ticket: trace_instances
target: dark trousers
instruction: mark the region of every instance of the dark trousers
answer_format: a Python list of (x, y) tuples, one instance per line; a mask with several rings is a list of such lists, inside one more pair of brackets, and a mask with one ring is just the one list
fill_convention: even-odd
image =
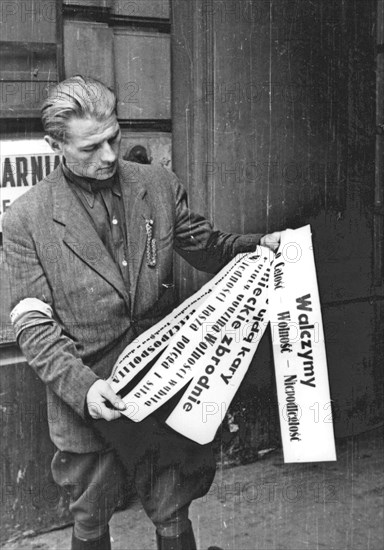
[(96, 429), (114, 449), (99, 453), (79, 454), (59, 451), (55, 454), (52, 464), (53, 477), (58, 484), (69, 489), (71, 499), (70, 508), (75, 520), (74, 530), (76, 537), (89, 540), (98, 538), (104, 533), (125, 489), (128, 469), (133, 478), (137, 493), (145, 511), (154, 524), (159, 535), (166, 537), (176, 537), (189, 528), (188, 512), (191, 502), (207, 493), (212, 483), (215, 471), (215, 464), (210, 446), (201, 446), (182, 437), (153, 419), (138, 424), (132, 423), (123, 418), (111, 422), (95, 421)]

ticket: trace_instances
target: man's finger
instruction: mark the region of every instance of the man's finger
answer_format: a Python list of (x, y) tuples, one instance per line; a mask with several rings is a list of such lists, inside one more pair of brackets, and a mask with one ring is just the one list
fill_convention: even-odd
[(111, 421), (116, 419), (120, 417), (122, 415), (121, 414), (118, 410), (114, 409), (110, 409), (102, 405), (101, 408), (101, 412), (102, 416), (100, 417), (104, 419), (104, 420)]
[(98, 403), (90, 402), (92, 403), (88, 403), (88, 411), (89, 413), (92, 418), (97, 419), (102, 417), (101, 407), (102, 406)]
[(90, 416), (94, 419), (104, 419), (108, 421), (118, 419), (122, 414), (117, 410), (113, 408), (108, 408), (105, 404), (101, 403), (94, 403), (88, 403), (88, 409)]
[(276, 232), (269, 234), (265, 235), (261, 238), (260, 243), (261, 245), (270, 249), (275, 252), (278, 248), (280, 244), (281, 234), (281, 232)]
[(109, 384), (106, 384), (101, 393), (105, 399), (106, 399), (112, 404), (115, 409), (121, 410), (125, 410), (126, 406), (123, 400), (110, 388)]

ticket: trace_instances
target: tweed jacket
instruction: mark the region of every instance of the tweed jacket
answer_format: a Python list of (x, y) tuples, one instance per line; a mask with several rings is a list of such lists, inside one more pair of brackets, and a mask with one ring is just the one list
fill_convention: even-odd
[[(173, 270), (173, 250), (199, 269), (215, 273), (237, 253), (254, 250), (261, 235), (234, 235), (213, 230), (209, 222), (188, 208), (186, 192), (173, 174), (164, 168), (121, 161), (119, 165), (119, 175), (125, 211), (128, 247), (129, 289), (125, 285), (119, 269), (108, 253), (90, 219), (70, 188), (60, 166), (11, 205), (3, 219), (4, 253), (11, 280), (11, 308), (26, 298), (36, 298), (51, 305), (54, 319), (47, 319), (39, 324), (15, 327), (18, 343), (29, 364), (47, 387), (48, 420), (51, 439), (60, 450), (76, 452), (89, 452), (101, 449), (101, 443), (84, 419), (85, 399), (90, 386), (99, 378), (107, 378), (119, 354), (138, 334), (154, 324), (174, 307)], [(157, 243), (157, 262), (155, 266), (148, 265), (146, 258), (147, 235), (146, 222), (152, 220), (153, 235)]]

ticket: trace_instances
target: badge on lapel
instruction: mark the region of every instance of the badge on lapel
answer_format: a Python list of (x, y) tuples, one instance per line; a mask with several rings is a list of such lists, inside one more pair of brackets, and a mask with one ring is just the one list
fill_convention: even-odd
[(156, 240), (153, 236), (153, 223), (154, 223), (152, 219), (145, 219), (145, 225), (147, 237), (146, 246), (146, 259), (148, 267), (155, 267), (157, 262), (157, 257)]

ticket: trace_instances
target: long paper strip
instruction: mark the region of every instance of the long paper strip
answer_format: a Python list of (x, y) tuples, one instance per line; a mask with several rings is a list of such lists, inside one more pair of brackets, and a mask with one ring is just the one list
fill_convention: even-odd
[(180, 390), (189, 384), (167, 421), (168, 425), (185, 436), (201, 444), (211, 442), (248, 368), (270, 318), (272, 332), (281, 429), (285, 462), (336, 460), (324, 340), (310, 230), (309, 226), (295, 231), (289, 230), (282, 233), (281, 246), (272, 264), (272, 255), (268, 249), (259, 246), (255, 253), (239, 255), (198, 292), (184, 302), (163, 320), (144, 333), (124, 350), (115, 365), (109, 381), (116, 392), (124, 389), (144, 367), (155, 362), (143, 378), (124, 398), (127, 408), (124, 414), (138, 423), (160, 407)]
[(331, 404), (322, 319), (310, 229), (310, 225), (296, 230), (287, 230), (283, 232), (280, 247), (273, 264), (269, 289), (269, 313), (271, 326), (280, 420), (284, 457), (285, 462), (334, 461), (336, 457), (333, 429)]
[[(271, 255), (267, 254), (247, 254), (234, 264), (235, 269), (229, 269), (220, 279), (220, 284), (209, 284), (209, 298), (197, 307), (195, 312), (191, 313), (185, 321), (183, 326), (169, 341), (165, 351), (135, 388), (124, 397), (129, 417), (134, 421), (140, 421), (156, 410), (193, 379), (197, 376), (198, 380), (192, 381), (192, 385), (202, 383), (208, 386), (208, 379), (206, 375), (200, 381), (200, 374), (204, 365), (215, 353), (219, 359), (221, 369), (225, 368), (226, 361), (223, 357), (225, 346), (220, 343), (225, 329), (245, 306), (245, 321), (249, 322), (253, 317), (249, 314), (256, 309), (247, 302), (251, 299), (256, 302), (253, 291), (259, 281), (263, 286), (264, 294), (266, 298)], [(113, 375), (117, 385), (112, 384), (113, 389), (117, 388), (119, 372), (121, 377), (124, 371), (123, 363)], [(129, 365), (133, 368), (135, 362), (132, 358)], [(133, 375), (127, 372), (126, 381)], [(217, 415), (217, 429), (221, 421)], [(239, 348), (239, 344), (234, 344), (233, 349)], [(143, 360), (148, 365), (148, 356)], [(253, 355), (250, 354), (248, 365)], [(208, 327), (213, 327), (209, 332)], [(264, 251), (260, 246), (260, 252)]]

